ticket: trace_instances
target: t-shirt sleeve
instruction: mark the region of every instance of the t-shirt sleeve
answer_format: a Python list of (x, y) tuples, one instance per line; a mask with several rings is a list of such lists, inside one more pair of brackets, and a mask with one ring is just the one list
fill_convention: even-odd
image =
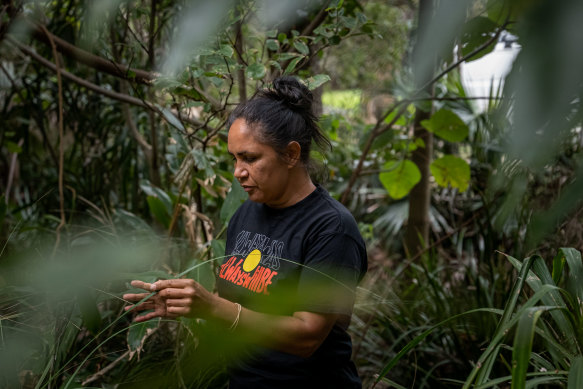
[(349, 235), (342, 233), (329, 233), (314, 240), (308, 247), (298, 283), (297, 311), (306, 311), (322, 313), (333, 313), (350, 315), (353, 307), (356, 287), (363, 273), (363, 261), (366, 261), (366, 252), (364, 246)]

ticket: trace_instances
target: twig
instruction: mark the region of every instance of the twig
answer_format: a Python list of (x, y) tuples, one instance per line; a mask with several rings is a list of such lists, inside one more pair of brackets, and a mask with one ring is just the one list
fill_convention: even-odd
[[(143, 107), (154, 111), (160, 113), (160, 111), (155, 104), (142, 99), (103, 88), (86, 80), (82, 79), (63, 69), (61, 69), (62, 76), (88, 89), (118, 101), (125, 102), (134, 105)], [(25, 54), (31, 57), (46, 67), (56, 72), (56, 68), (54, 64), (44, 58), (35, 52), (30, 48), (22, 44), (11, 37), (7, 37), (7, 39)], [(183, 120), (189, 124), (198, 127), (209, 127), (201, 121), (191, 117), (188, 117)], [(213, 130), (213, 128), (208, 129)]]
[(84, 386), (97, 380), (106, 374), (113, 369), (116, 365), (130, 355), (130, 350), (128, 350), (125, 352), (119, 357), (111, 363), (105, 367), (82, 382), (82, 386)]

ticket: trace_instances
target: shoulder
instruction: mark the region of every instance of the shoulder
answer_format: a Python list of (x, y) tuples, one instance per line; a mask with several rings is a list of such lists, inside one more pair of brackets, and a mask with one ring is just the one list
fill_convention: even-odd
[(336, 240), (343, 239), (352, 241), (362, 248), (366, 246), (359, 230), (358, 225), (350, 211), (334, 198), (322, 187), (318, 186), (316, 190), (314, 198), (306, 212), (307, 224), (310, 226), (306, 235), (308, 245), (322, 239), (327, 239), (333, 238)]

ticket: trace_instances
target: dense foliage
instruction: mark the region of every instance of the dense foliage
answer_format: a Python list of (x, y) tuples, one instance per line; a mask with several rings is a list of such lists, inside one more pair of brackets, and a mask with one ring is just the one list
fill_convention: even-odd
[[(333, 142), (334, 152), (314, 152), (315, 177), (354, 213), (369, 247), (370, 271), (362, 284), (351, 327), (355, 359), (366, 387), (520, 387), (542, 385), (574, 388), (583, 386), (581, 252), (583, 248), (582, 102), (583, 88), (583, 6), (580, 1), (474, 0), (215, 1), (121, 0), (87, 2), (76, 0), (27, 1), (11, 0), (0, 5), (0, 321), (0, 387), (48, 388), (53, 387), (224, 387), (225, 355), (236, 356), (239, 348), (195, 318), (132, 324), (121, 297), (131, 279), (191, 277), (213, 290), (216, 263), (224, 253), (224, 234), (229, 218), (245, 196), (233, 180), (231, 157), (227, 154), (225, 122), (231, 109), (279, 74), (296, 74), (321, 100), (321, 126)], [(488, 96), (472, 96), (461, 81), (460, 67), (492, 52), (504, 36), (514, 38), (521, 49), (503, 83), (492, 83)]]

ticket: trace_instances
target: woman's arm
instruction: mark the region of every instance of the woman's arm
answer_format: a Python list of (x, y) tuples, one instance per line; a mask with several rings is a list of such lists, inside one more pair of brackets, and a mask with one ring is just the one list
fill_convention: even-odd
[[(135, 321), (144, 321), (156, 317), (162, 317), (175, 318), (180, 316), (191, 317), (196, 316), (220, 322), (228, 328), (239, 317), (238, 323), (235, 330), (253, 342), (281, 351), (303, 357), (308, 357), (314, 353), (326, 338), (338, 318), (338, 314), (327, 314), (308, 312), (296, 312), (291, 316), (284, 316), (265, 314), (242, 307), (239, 313), (237, 304), (211, 293), (194, 280), (188, 279), (173, 279), (171, 280), (161, 280), (151, 284), (140, 281), (132, 281), (132, 286), (153, 292), (158, 291), (154, 296), (139, 305), (126, 307), (126, 311), (133, 308), (137, 311), (154, 310), (146, 315), (136, 317)], [(127, 301), (137, 302), (148, 296), (149, 292), (139, 294), (127, 294), (123, 296)]]

